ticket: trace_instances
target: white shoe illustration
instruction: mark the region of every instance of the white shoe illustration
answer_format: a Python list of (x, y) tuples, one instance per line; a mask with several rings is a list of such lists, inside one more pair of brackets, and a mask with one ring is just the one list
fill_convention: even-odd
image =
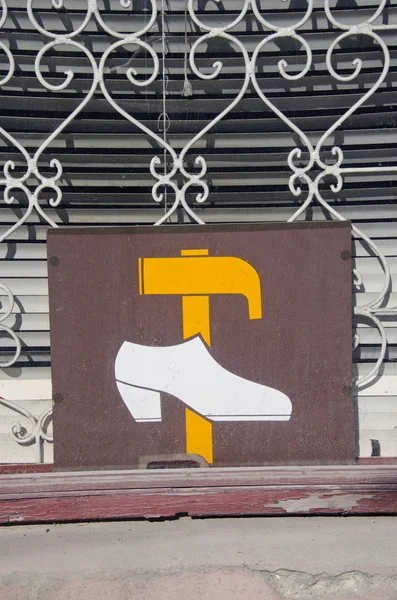
[(117, 355), (115, 366), (116, 383), (123, 400), (135, 420), (141, 422), (152, 422), (161, 421), (161, 411), (160, 392), (165, 392), (178, 398), (190, 408), (209, 420), (218, 421), (246, 421), (289, 420), (292, 408), (290, 399), (283, 393), (275, 389), (247, 380), (228, 371), (216, 362), (200, 336), (196, 336), (178, 345), (166, 347), (154, 347), (124, 342)]

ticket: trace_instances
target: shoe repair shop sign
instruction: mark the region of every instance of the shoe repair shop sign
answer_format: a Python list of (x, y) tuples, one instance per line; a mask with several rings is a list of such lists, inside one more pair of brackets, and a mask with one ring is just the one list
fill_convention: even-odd
[(55, 469), (134, 468), (170, 464), (236, 466), (348, 463), (354, 461), (354, 411), (351, 390), (352, 373), (351, 294), (351, 240), (349, 223), (328, 223), (69, 229), (49, 230), (48, 241), (55, 448)]

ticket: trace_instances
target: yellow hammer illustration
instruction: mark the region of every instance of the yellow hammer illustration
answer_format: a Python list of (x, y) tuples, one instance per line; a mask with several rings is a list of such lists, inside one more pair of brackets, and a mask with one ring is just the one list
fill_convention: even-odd
[[(249, 319), (262, 319), (261, 285), (258, 273), (248, 262), (240, 258), (231, 256), (222, 257), (216, 256), (210, 257), (208, 249), (181, 250), (181, 257), (169, 258), (139, 258), (139, 294), (182, 295), (182, 323), (184, 339), (200, 334), (207, 345), (211, 346), (209, 296), (215, 294), (242, 294), (247, 298)], [(186, 408), (186, 452), (198, 454), (204, 457), (210, 465), (213, 461), (212, 424), (201, 416)]]

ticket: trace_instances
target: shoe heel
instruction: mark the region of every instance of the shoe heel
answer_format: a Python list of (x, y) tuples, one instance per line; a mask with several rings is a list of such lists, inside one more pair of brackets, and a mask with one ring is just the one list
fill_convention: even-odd
[(119, 392), (124, 402), (134, 419), (139, 422), (161, 422), (161, 406), (160, 393), (155, 391), (137, 387), (117, 381), (116, 382)]

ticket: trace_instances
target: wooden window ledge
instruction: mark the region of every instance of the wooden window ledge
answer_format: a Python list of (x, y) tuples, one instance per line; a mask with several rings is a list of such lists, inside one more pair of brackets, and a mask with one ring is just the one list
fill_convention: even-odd
[(179, 469), (139, 471), (49, 472), (0, 475), (0, 523), (5, 524), (172, 517), (186, 515), (194, 517), (260, 515), (274, 516), (289, 515), (360, 515), (397, 513), (397, 465), (372, 465), (333, 466)]

